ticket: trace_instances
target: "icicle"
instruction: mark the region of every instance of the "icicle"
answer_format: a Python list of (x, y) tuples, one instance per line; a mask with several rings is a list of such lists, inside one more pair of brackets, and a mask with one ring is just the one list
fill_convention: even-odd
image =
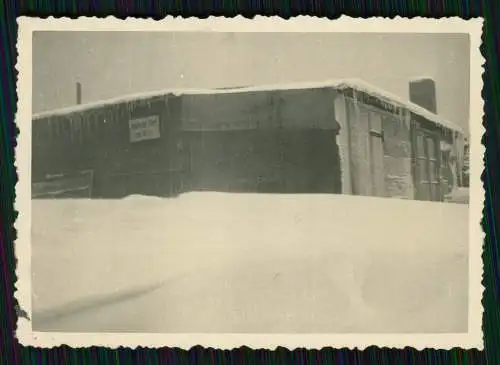
[(70, 137), (73, 144), (73, 140), (76, 144), (78, 141), (78, 133), (79, 127), (78, 123), (79, 115), (81, 113), (77, 113), (72, 117), (70, 123), (69, 121), (70, 133)]
[(72, 118), (71, 119), (71, 123), (70, 127), (71, 131), (71, 140), (77, 142), (78, 142), (79, 127), (78, 120), (80, 118), (80, 114), (78, 113)]
[(68, 119), (69, 118), (63, 118), (61, 121), (61, 126), (63, 139), (65, 143), (71, 143), (71, 140), (70, 123)]
[(91, 141), (94, 141), (95, 135), (96, 134), (98, 133), (98, 123), (93, 114), (92, 114), (88, 116), (88, 126), (86, 126), (86, 129), (87, 135)]
[(60, 137), (60, 122), (59, 118), (56, 118), (54, 122), (55, 122), (55, 137), (58, 138)]
[(78, 142), (80, 141), (81, 129), (81, 122), (80, 124), (81, 116), (82, 114), (80, 113), (78, 114), (77, 114), (75, 119), (73, 122), (72, 131), (73, 129), (74, 139)]
[(69, 118), (65, 118), (64, 122), (69, 128), (69, 140), (71, 144), (73, 144), (74, 136), (73, 129), (74, 131), (74, 125), (73, 120), (74, 122), (74, 116), (70, 114)]
[(46, 121), (46, 126), (48, 143), (52, 143), (53, 137), (52, 125), (51, 120), (52, 122), (52, 117), (49, 117)]
[(88, 113), (87, 114), (83, 124), (82, 122), (82, 137), (83, 141), (87, 140), (88, 141), (91, 139), (89, 138), (92, 126), (92, 122), (91, 115), (92, 114)]
[(114, 116), (113, 110), (109, 110), (108, 108), (107, 113), (107, 120), (109, 121), (111, 129), (116, 127), (116, 118)]
[(79, 114), (77, 114), (73, 116), (69, 122), (70, 134), (70, 138), (73, 145), (73, 142), (76, 143), (78, 142), (78, 122)]
[(83, 133), (85, 125), (86, 120), (85, 117), (89, 114), (80, 114), (78, 120), (77, 119), (78, 127), (78, 135), (79, 143), (82, 144), (83, 144), (84, 140), (84, 136)]

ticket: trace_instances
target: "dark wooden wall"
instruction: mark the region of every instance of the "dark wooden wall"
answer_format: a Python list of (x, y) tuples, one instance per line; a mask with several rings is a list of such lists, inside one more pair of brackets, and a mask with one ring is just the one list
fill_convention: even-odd
[[(167, 195), (179, 193), (179, 161), (176, 147), (179, 135), (180, 120), (179, 116), (180, 110), (179, 99), (175, 97), (167, 98), (158, 98), (145, 102), (108, 106), (76, 115), (37, 120), (33, 122), (32, 178), (34, 182), (44, 180), (48, 174), (68, 174), (83, 170), (94, 170), (94, 176), (92, 197), (120, 197), (131, 194)], [(158, 114), (160, 121), (160, 138), (131, 143), (129, 137), (129, 119), (144, 117)]]
[[(74, 115), (37, 120), (33, 122), (33, 182), (44, 181), (48, 174), (71, 174), (84, 170), (93, 170), (92, 198), (119, 198), (132, 194), (170, 196), (184, 192), (197, 190), (231, 192), (314, 193), (338, 193), (342, 192), (339, 155), (336, 143), (336, 130), (301, 128), (257, 128), (234, 131), (229, 130), (181, 132), (182, 97), (170, 96), (144, 101), (103, 107)], [(129, 120), (153, 115), (160, 116), (160, 138), (131, 143), (129, 137)]]
[(208, 132), (185, 132), (185, 145), (188, 146), (185, 158), (188, 174), (189, 190), (207, 190), (233, 192), (301, 193), (341, 193), (340, 162), (335, 132), (324, 130), (278, 130), (274, 129), (256, 130)]

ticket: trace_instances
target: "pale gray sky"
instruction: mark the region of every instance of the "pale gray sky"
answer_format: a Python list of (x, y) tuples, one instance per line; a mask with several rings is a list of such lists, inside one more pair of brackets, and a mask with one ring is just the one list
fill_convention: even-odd
[(35, 32), (33, 43), (33, 113), (74, 105), (76, 100), (75, 83), (80, 80), (83, 90), (83, 102), (91, 102), (127, 94), (169, 88), (202, 88), (318, 81), (340, 78), (358, 78), (407, 99), (409, 78), (429, 76), (436, 80), (438, 113), (468, 130), (469, 108), (469, 40), (467, 34), (325, 33), (259, 33), (85, 32)]

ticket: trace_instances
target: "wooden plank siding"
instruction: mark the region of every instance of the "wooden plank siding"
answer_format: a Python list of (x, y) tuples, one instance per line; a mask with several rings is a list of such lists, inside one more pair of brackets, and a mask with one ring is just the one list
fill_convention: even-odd
[[(171, 195), (177, 193), (173, 182), (178, 168), (176, 146), (179, 127), (179, 100), (173, 97), (167, 99), (161, 98), (130, 104), (113, 105), (79, 114), (38, 120), (33, 122), (32, 178), (34, 182), (43, 181), (49, 174), (71, 174), (77, 171), (93, 170), (94, 176), (93, 197), (119, 197), (136, 193), (160, 195)], [(128, 123), (131, 118), (137, 118), (156, 114), (160, 121), (160, 138), (131, 143)]]
[(344, 133), (348, 133), (352, 192), (355, 195), (375, 196), (382, 197), (413, 198), (413, 188), (411, 180), (409, 143), (409, 132), (400, 110), (389, 111), (367, 103), (358, 97), (358, 92), (345, 97), (348, 123)]
[[(166, 96), (116, 105), (109, 105), (71, 115), (59, 116), (33, 121), (33, 183), (45, 181), (48, 174), (69, 175), (82, 170), (93, 170), (92, 196), (98, 198), (119, 198), (132, 194), (174, 196), (185, 191), (202, 190), (233, 192), (318, 193), (341, 193), (341, 186), (339, 152), (336, 143), (337, 127), (334, 114), (334, 102), (328, 90), (314, 90), (314, 92), (296, 91), (268, 92), (264, 95), (256, 94), (223, 96)], [(130, 142), (129, 119), (142, 118), (156, 115), (160, 121), (160, 138)], [(250, 114), (240, 112), (246, 109)]]
[(446, 179), (443, 172), (443, 164), (447, 161), (443, 161), (443, 156), (440, 147), (442, 141), (452, 143), (451, 138), (440, 128), (426, 120), (412, 114), (411, 131), (412, 129), (412, 167), (416, 199), (421, 200), (440, 201), (444, 201), (444, 195), (449, 189), (448, 185), (453, 184)]
[[(295, 90), (270, 90), (244, 93), (189, 95), (165, 95), (118, 104), (110, 104), (71, 114), (49, 117), (33, 121), (32, 177), (34, 183), (45, 181), (48, 175), (74, 174), (79, 171), (92, 170), (92, 197), (117, 198), (132, 194), (174, 196), (184, 191), (201, 190), (236, 192), (311, 193), (349, 193), (357, 195), (440, 201), (449, 187), (444, 175), (446, 161), (441, 157), (440, 142), (453, 143), (453, 134), (443, 127), (394, 104), (379, 101), (366, 93), (348, 89), (340, 91), (329, 88)], [(159, 138), (130, 142), (129, 120), (152, 116), (159, 117)]]

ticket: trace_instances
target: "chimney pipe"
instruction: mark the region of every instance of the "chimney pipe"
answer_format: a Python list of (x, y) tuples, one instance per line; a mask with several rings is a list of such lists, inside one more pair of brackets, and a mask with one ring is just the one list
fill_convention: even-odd
[(82, 83), (78, 82), (76, 84), (76, 102), (79, 106), (82, 102), (82, 91), (81, 84)]
[(410, 101), (434, 113), (437, 113), (436, 88), (435, 81), (431, 78), (426, 77), (410, 81), (409, 86)]

